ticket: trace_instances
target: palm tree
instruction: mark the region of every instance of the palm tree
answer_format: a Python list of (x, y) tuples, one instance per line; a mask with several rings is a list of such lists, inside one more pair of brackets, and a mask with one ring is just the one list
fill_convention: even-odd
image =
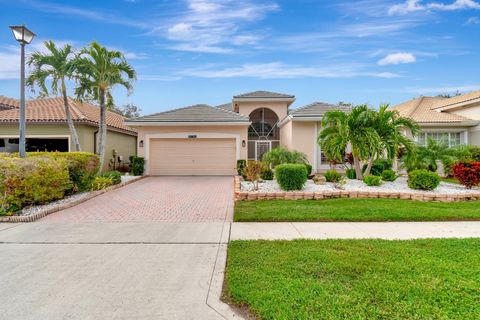
[(353, 157), (356, 176), (359, 180), (363, 179), (361, 167), (361, 161), (365, 161), (377, 154), (381, 144), (380, 137), (374, 127), (373, 122), (375, 117), (373, 111), (365, 105), (353, 107), (350, 113), (338, 110), (330, 111), (325, 114), (322, 121), (322, 125), (323, 129), (318, 136), (317, 141), (321, 146), (322, 150), (329, 159), (342, 163), (347, 147), (350, 146)]
[[(34, 89), (35, 85), (39, 87), (41, 96), (47, 96), (51, 94), (61, 94), (63, 98), (65, 115), (74, 147), (76, 151), (81, 151), (81, 147), (76, 129), (73, 122), (69, 106), (66, 85), (66, 80), (71, 80), (75, 78), (75, 62), (74, 53), (72, 47), (68, 44), (60, 48), (57, 47), (53, 41), (47, 41), (43, 43), (48, 51), (47, 53), (35, 52), (31, 54), (27, 62), (32, 70), (26, 81), (26, 85)], [(46, 80), (51, 79), (50, 90), (47, 86)]]
[(76, 90), (77, 97), (82, 100), (84, 99), (96, 101), (100, 107), (99, 135), (96, 152), (100, 157), (100, 171), (103, 166), (105, 154), (105, 148), (107, 136), (106, 113), (108, 109), (112, 108), (114, 104), (112, 93), (112, 89), (118, 85), (126, 88), (129, 94), (133, 91), (132, 83), (136, 78), (136, 72), (126, 60), (123, 54), (119, 51), (113, 50), (109, 50), (96, 42), (92, 42), (89, 46), (81, 50), (77, 60), (76, 66), (78, 71), (78, 86)]
[(374, 119), (373, 124), (380, 138), (379, 153), (370, 158), (366, 169), (364, 173), (366, 175), (370, 174), (370, 171), (375, 157), (383, 156), (390, 160), (395, 160), (399, 150), (402, 149), (409, 153), (414, 152), (415, 142), (402, 133), (405, 129), (409, 129), (414, 137), (419, 133), (419, 125), (414, 121), (408, 118), (400, 116), (398, 111), (389, 109), (389, 104), (384, 105), (381, 105), (378, 111), (373, 111)]

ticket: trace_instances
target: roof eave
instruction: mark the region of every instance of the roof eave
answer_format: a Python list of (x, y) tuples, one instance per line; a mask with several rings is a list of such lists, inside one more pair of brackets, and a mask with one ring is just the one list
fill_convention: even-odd
[(456, 103), (448, 105), (435, 108), (433, 109), (436, 111), (444, 111), (451, 110), (460, 109), (471, 106), (473, 104), (480, 103), (480, 97), (478, 98), (469, 100)]
[(252, 123), (249, 121), (125, 121), (124, 124), (128, 126), (136, 127), (149, 126), (193, 126), (230, 126), (228, 125), (236, 126), (248, 126)]
[(287, 102), (289, 106), (291, 104), (295, 101), (295, 97), (287, 97), (289, 98), (281, 97), (234, 97), (232, 101), (235, 103), (236, 102)]
[(476, 126), (480, 124), (480, 120), (464, 120), (466, 121), (461, 121), (441, 122), (418, 122), (418, 124), (422, 127), (437, 127), (442, 126), (453, 127), (457, 126), (464, 127), (471, 127)]

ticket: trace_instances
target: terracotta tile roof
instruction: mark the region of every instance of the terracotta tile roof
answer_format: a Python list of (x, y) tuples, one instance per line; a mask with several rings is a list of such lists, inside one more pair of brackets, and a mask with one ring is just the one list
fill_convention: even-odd
[(0, 110), (3, 110), (17, 108), (18, 106), (18, 101), (15, 99), (3, 96), (4, 95), (0, 95)]
[(450, 106), (457, 104), (468, 103), (468, 102), (473, 100), (480, 99), (480, 90), (476, 90), (478, 91), (474, 91), (464, 94), (445, 99), (443, 99), (435, 104), (433, 107), (434, 109), (447, 107)]
[[(27, 122), (52, 123), (59, 122), (64, 123), (66, 120), (63, 102), (63, 98), (58, 97), (47, 98), (28, 100), (26, 104), (26, 118)], [(93, 125), (98, 125), (99, 119), (99, 108), (89, 103), (83, 103), (68, 97), (71, 114), (74, 121)], [(134, 129), (124, 125), (124, 117), (111, 111), (107, 111), (107, 124), (110, 128), (117, 129), (131, 133), (137, 133)], [(0, 111), (0, 123), (13, 123), (18, 122), (19, 116), (18, 101), (11, 98), (9, 103), (15, 108)]]
[(128, 122), (157, 122), (161, 123), (170, 122), (242, 122), (249, 123), (249, 117), (238, 114), (238, 113), (221, 108), (214, 107), (203, 104), (198, 104), (191, 106), (176, 109), (162, 112), (133, 119), (128, 120)]
[(325, 113), (329, 111), (335, 110), (339, 110), (347, 112), (351, 111), (351, 107), (347, 106), (342, 106), (329, 104), (321, 102), (315, 102), (310, 104), (296, 109), (291, 111), (290, 114), (294, 117), (321, 117)]
[(402, 103), (391, 108), (397, 110), (402, 116), (410, 118), (419, 123), (447, 123), (467, 121), (472, 120), (472, 119), (452, 113), (442, 112), (434, 109), (436, 105), (448, 99), (436, 97), (421, 97)]
[(292, 99), (296, 97), (292, 95), (279, 93), (266, 91), (253, 91), (255, 92), (251, 92), (238, 95), (234, 96), (234, 99), (241, 98), (284, 98), (282, 99), (288, 98)]

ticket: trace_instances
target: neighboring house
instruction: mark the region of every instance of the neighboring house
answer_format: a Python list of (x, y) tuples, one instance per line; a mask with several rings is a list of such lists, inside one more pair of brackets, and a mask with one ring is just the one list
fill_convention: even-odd
[(261, 91), (234, 96), (232, 102), (214, 107), (202, 104), (158, 113), (134, 119), (126, 120), (125, 124), (138, 130), (138, 156), (145, 156), (146, 174), (157, 175), (230, 175), (235, 173), (236, 161), (242, 159), (261, 160), (263, 154), (271, 149), (281, 145), (293, 150), (304, 152), (315, 171), (328, 169), (329, 165), (322, 155), (317, 139), (323, 114), (327, 111), (335, 109), (350, 110), (346, 108), (322, 103), (315, 103), (293, 110), (288, 110), (296, 98), (292, 95)]
[[(62, 97), (28, 100), (26, 106), (26, 145), (27, 151), (59, 151), (64, 152), (73, 151), (69, 129), (67, 125)], [(107, 119), (108, 131), (104, 171), (113, 167), (114, 149), (116, 153), (115, 165), (118, 165), (118, 157), (128, 160), (129, 155), (136, 155), (136, 134), (135, 130), (124, 125), (124, 117), (113, 112), (107, 112)], [(99, 107), (86, 103), (81, 103), (69, 97), (69, 104), (72, 116), (79, 138), (80, 143), (83, 151), (96, 152), (96, 138), (98, 130), (99, 112)], [(18, 152), (19, 124), (19, 104), (18, 100), (0, 96), (0, 152)]]
[(447, 144), (451, 147), (462, 144), (480, 145), (480, 90), (449, 98), (435, 97), (422, 97), (414, 99), (392, 107), (392, 109), (396, 110), (403, 116), (408, 117), (416, 121), (420, 126), (421, 132), (416, 138), (417, 142), (422, 145), (426, 145), (428, 138)]

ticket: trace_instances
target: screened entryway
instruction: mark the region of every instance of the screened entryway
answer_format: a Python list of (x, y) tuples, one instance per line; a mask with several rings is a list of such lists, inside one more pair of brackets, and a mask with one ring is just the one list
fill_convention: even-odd
[(252, 123), (249, 128), (248, 133), (248, 160), (262, 160), (263, 154), (280, 145), (280, 131), (278, 127), (279, 119), (275, 112), (267, 108), (260, 108), (253, 111), (250, 115), (250, 120)]

